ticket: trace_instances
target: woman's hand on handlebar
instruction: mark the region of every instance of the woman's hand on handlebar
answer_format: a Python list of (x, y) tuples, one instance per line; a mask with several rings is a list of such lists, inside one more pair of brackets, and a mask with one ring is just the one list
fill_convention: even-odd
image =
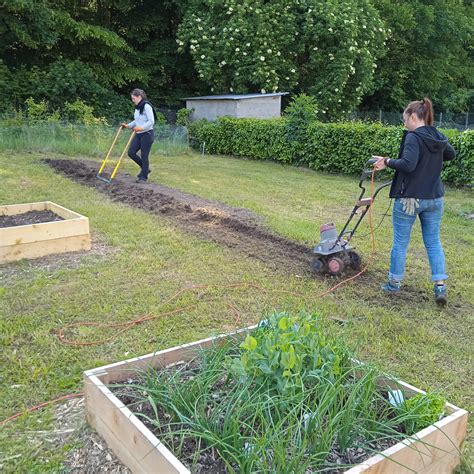
[(378, 160), (374, 163), (374, 169), (378, 171), (382, 170), (386, 168), (386, 161), (385, 163), (386, 157), (378, 156), (374, 156), (372, 157)]

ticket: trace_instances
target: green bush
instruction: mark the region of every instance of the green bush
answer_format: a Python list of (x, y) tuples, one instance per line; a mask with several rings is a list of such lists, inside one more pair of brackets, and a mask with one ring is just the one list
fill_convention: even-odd
[(32, 126), (39, 124), (66, 122), (71, 124), (92, 125), (107, 125), (106, 117), (99, 117), (94, 115), (94, 108), (78, 99), (72, 102), (65, 102), (61, 109), (53, 109), (50, 103), (43, 99), (37, 102), (34, 98), (30, 97), (24, 101), (24, 107), (3, 118), (0, 118), (0, 126), (5, 127)]
[(59, 116), (57, 112), (50, 112), (48, 103), (44, 100), (37, 102), (31, 97), (25, 101), (26, 111), (26, 118), (29, 123), (34, 123), (44, 121), (59, 120)]
[(176, 125), (181, 126), (189, 126), (190, 122), (190, 116), (194, 110), (195, 109), (193, 109), (182, 108), (177, 111), (176, 124)]
[(304, 150), (304, 146), (307, 140), (309, 126), (317, 120), (318, 108), (315, 97), (304, 94), (300, 94), (294, 98), (285, 111), (286, 125), (286, 135), (294, 150), (294, 155), (298, 162), (302, 158), (301, 154)]
[(167, 123), (166, 118), (164, 114), (160, 112), (155, 110), (156, 117), (155, 122), (155, 126), (159, 126), (166, 125)]
[(468, 130), (461, 133), (457, 133), (449, 137), (451, 142), (457, 153), (456, 159), (449, 163), (448, 163), (443, 172), (443, 177), (447, 183), (448, 182), (458, 186), (467, 185), (472, 187), (474, 184), (474, 130)]
[(74, 123), (78, 123), (86, 125), (92, 125), (105, 124), (106, 121), (104, 117), (94, 117), (94, 108), (86, 104), (80, 99), (77, 99), (73, 102), (66, 102), (64, 105), (64, 117), (70, 122)]
[(292, 163), (293, 159), (292, 147), (286, 137), (286, 121), (278, 119), (265, 120), (255, 119), (235, 119), (224, 117), (215, 122), (208, 122), (204, 120), (191, 123), (189, 129), (193, 144), (199, 149), (205, 142), (205, 149), (210, 153), (229, 154), (257, 159), (274, 160)]
[[(313, 122), (308, 125), (305, 139), (298, 138), (299, 147), (294, 147), (294, 141), (288, 136), (288, 118), (266, 120), (258, 119), (236, 119), (225, 117), (215, 122), (197, 121), (189, 125), (193, 146), (200, 149), (204, 142), (207, 153), (227, 154), (257, 159), (274, 160), (292, 164), (303, 165), (316, 170), (352, 174), (359, 173), (364, 163), (373, 155), (397, 157), (403, 131), (402, 127), (390, 127), (377, 123), (348, 122), (344, 123), (327, 123)], [(442, 176), (445, 181), (452, 184), (472, 186), (474, 170), (474, 131), (443, 130), (456, 150), (458, 155), (453, 162), (446, 163)]]

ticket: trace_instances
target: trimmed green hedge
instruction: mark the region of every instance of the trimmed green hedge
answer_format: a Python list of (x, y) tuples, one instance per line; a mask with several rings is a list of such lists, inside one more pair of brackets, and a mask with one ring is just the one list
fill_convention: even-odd
[[(366, 160), (373, 155), (397, 157), (403, 127), (390, 127), (379, 124), (355, 123), (351, 122), (345, 123), (330, 124), (315, 122), (310, 124), (306, 131), (304, 140), (293, 140), (289, 133), (286, 118), (269, 120), (255, 119), (235, 119), (226, 117), (214, 122), (198, 121), (190, 124), (190, 133), (193, 145), (199, 149), (204, 142), (206, 152), (216, 154), (226, 154), (264, 160), (274, 160), (292, 164), (307, 166), (312, 169), (351, 174), (359, 173)], [(443, 130), (456, 150), (458, 155), (454, 161), (446, 164), (442, 176), (444, 181), (456, 185), (473, 186), (474, 162), (474, 131), (459, 132), (455, 130)]]

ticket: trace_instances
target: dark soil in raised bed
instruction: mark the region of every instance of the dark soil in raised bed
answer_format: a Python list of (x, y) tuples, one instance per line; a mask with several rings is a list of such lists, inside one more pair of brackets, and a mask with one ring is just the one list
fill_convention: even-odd
[[(141, 378), (130, 379), (117, 386), (108, 386), (111, 390), (144, 424), (149, 430), (173, 452), (173, 448), (162, 435), (166, 433), (169, 437), (168, 429), (171, 416), (158, 406), (157, 411), (159, 423), (155, 424), (150, 421), (156, 419), (156, 414), (150, 403), (145, 398), (143, 390), (137, 387), (144, 383)], [(179, 460), (189, 468), (193, 474), (226, 474), (230, 472), (223, 461), (214, 450), (207, 450), (200, 453), (197, 462), (193, 465), (197, 448), (195, 439), (190, 438), (180, 439), (180, 433), (173, 437), (173, 442), (177, 445), (182, 445), (182, 455)], [(374, 453), (381, 452), (398, 443), (398, 438), (373, 442), (368, 445), (369, 450), (358, 447), (351, 448), (341, 453), (337, 446), (333, 447), (326, 460), (332, 466), (340, 465), (345, 467), (338, 469), (337, 467), (325, 468), (324, 472), (328, 474), (342, 474), (348, 469), (347, 465), (353, 465), (361, 463), (374, 455)], [(182, 368), (184, 363), (196, 373), (201, 369), (196, 361), (182, 362), (163, 369), (165, 371), (174, 371), (178, 366)], [(173, 432), (186, 427), (183, 425), (173, 424)], [(181, 383), (185, 383), (190, 376), (190, 372), (186, 372)], [(306, 470), (304, 474), (312, 474), (321, 471), (317, 470)], [(225, 389), (225, 380), (221, 385), (218, 381), (219, 389)], [(236, 464), (233, 468), (236, 472), (240, 471)], [(360, 439), (361, 443), (354, 443), (362, 445), (364, 440)]]
[(240, 253), (264, 262), (276, 270), (309, 276), (312, 253), (310, 248), (302, 244), (277, 235), (262, 225), (261, 218), (249, 210), (232, 207), (155, 183), (137, 184), (134, 177), (124, 174), (118, 175), (110, 185), (97, 179), (98, 163), (85, 160), (50, 160), (45, 160), (51, 167), (77, 182), (94, 188), (107, 195), (114, 201), (125, 203), (163, 217), (178, 227), (199, 237), (216, 242)]
[(5, 216), (0, 216), (0, 228), (12, 227), (26, 225), (36, 224), (64, 220), (63, 218), (53, 212), (49, 210), (44, 210), (42, 211), (30, 211), (20, 214)]

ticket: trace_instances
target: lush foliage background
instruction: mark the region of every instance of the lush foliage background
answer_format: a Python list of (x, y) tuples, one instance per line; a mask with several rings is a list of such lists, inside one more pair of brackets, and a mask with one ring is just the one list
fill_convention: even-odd
[(52, 108), (59, 109), (80, 99), (93, 108), (97, 116), (116, 117), (129, 112), (128, 93), (131, 87), (142, 86), (156, 103), (173, 104), (179, 98), (190, 94), (284, 90), (294, 93), (306, 93), (315, 97), (321, 119), (338, 117), (356, 108), (399, 110), (407, 101), (426, 95), (432, 97), (438, 109), (459, 112), (474, 109), (472, 45), (474, 10), (470, 2), (459, 0), (409, 0), (400, 3), (387, 0), (278, 0), (271, 2), (260, 0), (149, 0), (21, 1), (2, 2), (0, 9), (0, 99), (3, 113), (23, 107), (26, 99), (46, 100)]

